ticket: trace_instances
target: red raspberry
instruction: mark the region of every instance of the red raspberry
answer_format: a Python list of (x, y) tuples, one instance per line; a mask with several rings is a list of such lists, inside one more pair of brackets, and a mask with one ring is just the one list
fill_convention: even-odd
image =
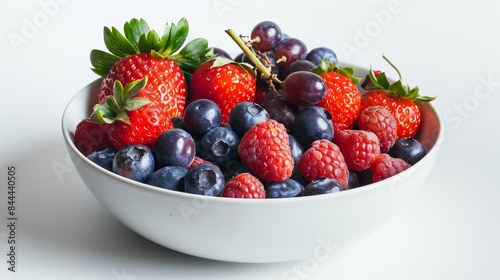
[(250, 199), (255, 198), (265, 198), (265, 194), (266, 196), (264, 185), (254, 176), (249, 173), (241, 173), (230, 179), (226, 184), (222, 197), (239, 198), (248, 198)]
[(298, 169), (301, 175), (309, 181), (313, 181), (320, 178), (332, 178), (338, 180), (345, 189), (347, 185), (349, 173), (345, 160), (338, 146), (332, 142), (326, 139), (321, 139), (313, 142), (310, 148), (305, 151), (298, 164)]
[(372, 178), (373, 182), (377, 182), (395, 175), (411, 167), (411, 165), (401, 159), (397, 158), (393, 158), (387, 154), (383, 153), (375, 157), (375, 158), (370, 167), (370, 169), (372, 172)]
[(282, 181), (290, 177), (293, 171), (294, 163), (289, 144), (289, 139), (287, 131), (283, 124), (279, 123), (275, 119), (271, 119), (255, 125), (250, 128), (241, 139), (238, 151), (240, 157), (242, 161), (254, 174), (260, 178), (271, 182)]
[(378, 137), (372, 132), (360, 130), (340, 130), (335, 132), (334, 141), (338, 146), (344, 157), (347, 165), (351, 169), (357, 171), (362, 171), (368, 169), (374, 158), (380, 154), (380, 145)]
[(199, 164), (203, 163), (214, 164), (210, 162), (201, 158), (202, 157), (195, 156), (195, 157), (193, 161), (189, 167), (187, 168), (190, 169), (196, 165)]
[(108, 138), (108, 132), (111, 125), (103, 123), (90, 121), (86, 119), (84, 119), (77, 124), (74, 136), (75, 145), (83, 155), (87, 156), (89, 154), (95, 151), (103, 149), (111, 146), (110, 142)]
[(385, 107), (379, 106), (370, 106), (363, 110), (357, 118), (357, 122), (359, 129), (373, 132), (379, 138), (380, 146), (380, 152), (385, 153), (392, 147), (396, 140), (397, 134), (397, 126), (395, 117)]

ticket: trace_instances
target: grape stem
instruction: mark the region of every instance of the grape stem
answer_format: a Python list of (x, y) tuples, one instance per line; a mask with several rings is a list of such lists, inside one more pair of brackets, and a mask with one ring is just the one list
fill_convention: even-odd
[(275, 74), (274, 76), (270, 71), (257, 57), (253, 51), (249, 48), (247, 44), (239, 35), (235, 33), (235, 31), (231, 29), (224, 30), (235, 42), (240, 48), (243, 52), (250, 60), (255, 67), (260, 71), (266, 80), (271, 80), (278, 84), (282, 84), (282, 81), (277, 78)]

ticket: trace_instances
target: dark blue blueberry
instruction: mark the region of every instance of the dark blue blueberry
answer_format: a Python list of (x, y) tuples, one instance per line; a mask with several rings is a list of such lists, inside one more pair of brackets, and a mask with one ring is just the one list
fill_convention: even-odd
[(328, 48), (324, 47), (320, 47), (310, 50), (309, 52), (306, 56), (306, 60), (308, 60), (315, 64), (315, 65), (319, 65), (320, 61), (322, 60), (326, 60), (335, 65), (339, 64), (338, 63), (338, 59), (334, 51)]
[(348, 184), (347, 187), (349, 189), (356, 188), (360, 186), (360, 182), (356, 172), (352, 170), (349, 170)]
[(303, 185), (296, 181), (292, 179), (287, 179), (283, 181), (271, 183), (266, 189), (266, 198), (283, 198), (296, 197), (301, 196), (304, 190)]
[(224, 190), (226, 181), (222, 172), (216, 165), (210, 164), (202, 163), (196, 165), (189, 169), (184, 178), (185, 192), (190, 193), (203, 195), (210, 196), (221, 196)]
[(156, 171), (149, 175), (145, 182), (146, 183), (157, 187), (171, 190), (184, 192), (184, 177), (188, 171), (186, 168), (177, 166), (166, 166)]
[(218, 56), (219, 57), (224, 57), (230, 59), (232, 59), (231, 55), (229, 55), (229, 53), (222, 49), (217, 47), (214, 47), (213, 50), (214, 55)]
[(221, 113), (219, 108), (216, 103), (208, 99), (199, 99), (193, 101), (186, 106), (184, 114), (184, 121), (187, 131), (195, 137), (200, 137), (204, 135), (209, 130), (219, 126), (221, 121)]
[(316, 106), (307, 106), (299, 113), (295, 119), (293, 127), (294, 136), (297, 140), (304, 148), (304, 149), (308, 149), (314, 141), (321, 139), (333, 140), (334, 131), (333, 125), (330, 113), (326, 109)]
[(262, 107), (266, 110), (270, 117), (275, 120), (284, 125), (289, 132), (293, 132), (293, 124), (297, 115), (298, 115), (300, 111), (298, 106), (280, 97), (277, 97), (266, 100)]
[(188, 130), (187, 129), (184, 122), (184, 118), (179, 116), (178, 116), (171, 118), (171, 120), (173, 124), (174, 128), (179, 128), (184, 130)]
[(116, 154), (115, 150), (111, 148), (105, 148), (105, 149), (97, 151), (95, 151), (88, 155), (87, 158), (98, 165), (110, 171), (112, 171), (113, 161)]
[(339, 192), (344, 190), (343, 186), (341, 184), (338, 180), (331, 178), (320, 178), (309, 183), (304, 189), (303, 196), (317, 195), (324, 194)]
[(240, 138), (253, 126), (259, 123), (270, 119), (270, 117), (266, 110), (261, 106), (255, 103), (246, 101), (236, 104), (231, 110), (228, 122), (232, 129), (236, 134)]
[(292, 159), (293, 157), (295, 165), (297, 165), (304, 152), (304, 149), (301, 144), (297, 141), (295, 137), (289, 134), (289, 145), (291, 149)]
[(190, 166), (194, 159), (196, 152), (195, 142), (190, 134), (184, 130), (175, 128), (164, 131), (162, 134), (161, 133), (155, 142), (154, 147), (154, 154), (157, 164), (157, 168), (161, 168), (165, 166), (178, 166), (186, 168)]
[(392, 157), (402, 159), (408, 163), (412, 165), (416, 163), (422, 159), (426, 155), (426, 151), (422, 144), (418, 140), (411, 138), (402, 138), (398, 139), (387, 153)]
[(238, 151), (238, 147), (240, 140), (236, 134), (231, 129), (224, 127), (217, 127), (207, 132), (202, 138), (200, 144), (200, 157), (201, 157), (217, 165), (223, 169), (227, 169), (224, 167), (231, 162), (236, 162), (240, 161)]
[(154, 157), (151, 151), (147, 146), (143, 145), (136, 144), (132, 144), (124, 147), (120, 150), (116, 154), (113, 162), (112, 171), (117, 174), (130, 179), (141, 182), (144, 182), (150, 174), (154, 171), (155, 167), (155, 162)]

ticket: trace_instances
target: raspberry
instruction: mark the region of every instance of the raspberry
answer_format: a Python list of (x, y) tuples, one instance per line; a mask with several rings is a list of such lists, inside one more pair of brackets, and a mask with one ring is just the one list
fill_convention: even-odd
[(357, 171), (362, 171), (368, 169), (374, 158), (375, 157), (380, 154), (380, 146), (378, 137), (372, 132), (360, 130), (340, 130), (335, 132), (335, 144), (337, 144), (345, 159), (347, 166), (351, 169)]
[(379, 138), (380, 146), (380, 151), (385, 154), (394, 144), (396, 140), (397, 134), (397, 126), (395, 117), (385, 107), (379, 106), (370, 106), (363, 110), (358, 117), (357, 122), (359, 129), (373, 132)]
[(250, 198), (248, 199), (257, 198), (265, 198), (266, 192), (263, 184), (254, 176), (249, 173), (242, 173), (237, 175), (231, 179), (227, 182), (222, 197), (239, 198)]
[(283, 124), (279, 123), (275, 119), (271, 119), (252, 126), (243, 136), (238, 147), (238, 152), (242, 161), (254, 174), (260, 178), (271, 182), (278, 181), (282, 181), (290, 177), (294, 168), (294, 163), (289, 144), (289, 139), (287, 131)]
[(77, 124), (74, 137), (75, 144), (79, 151), (86, 156), (95, 151), (101, 150), (105, 148), (112, 147), (108, 139), (108, 133), (110, 126), (109, 124), (91, 121), (84, 119)]
[(321, 139), (313, 142), (310, 148), (305, 151), (299, 162), (298, 168), (301, 175), (308, 180), (311, 181), (322, 178), (330, 178), (338, 180), (344, 188), (347, 186), (349, 172), (344, 158), (338, 146), (332, 142), (326, 139)]
[(397, 158), (393, 158), (387, 154), (383, 153), (375, 157), (375, 158), (370, 167), (370, 169), (372, 172), (372, 181), (377, 182), (395, 175), (411, 167), (411, 165), (401, 159)]

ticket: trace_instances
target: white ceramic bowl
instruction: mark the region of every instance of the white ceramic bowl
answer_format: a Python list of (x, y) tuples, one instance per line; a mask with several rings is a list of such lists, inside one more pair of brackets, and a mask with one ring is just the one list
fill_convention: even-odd
[[(194, 256), (223, 261), (255, 263), (280, 262), (309, 258), (319, 258), (334, 253), (337, 248), (368, 235), (392, 218), (421, 188), (434, 164), (443, 138), (443, 123), (439, 114), (428, 104), (422, 104), (422, 124), (418, 138), (429, 152), (423, 159), (406, 171), (383, 181), (366, 186), (337, 193), (297, 198), (251, 200), (201, 196), (162, 189), (130, 180), (103, 169), (89, 160), (78, 151), (73, 142), (74, 129), (79, 121), (90, 113), (98, 92), (100, 80), (96, 80), (81, 90), (70, 102), (64, 112), (62, 119), (63, 136), (73, 162), (82, 179), (97, 200), (108, 209), (115, 217), (132, 230), (150, 240), (168, 248)], [(357, 67), (355, 75), (362, 78), (368, 71)]]

